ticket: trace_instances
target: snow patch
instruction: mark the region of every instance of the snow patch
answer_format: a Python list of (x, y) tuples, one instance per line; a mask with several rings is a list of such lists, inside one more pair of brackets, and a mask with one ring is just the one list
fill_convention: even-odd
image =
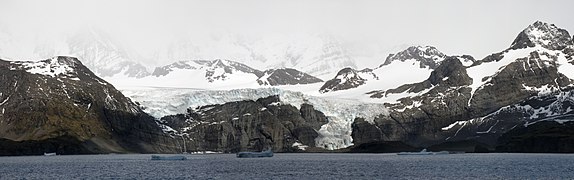
[[(12, 61), (11, 64), (19, 65), (28, 72), (33, 74), (37, 74), (54, 77), (61, 75), (73, 76), (75, 75), (75, 71), (73, 67), (63, 61), (59, 61), (57, 56), (53, 58), (48, 60), (40, 61)], [(78, 80), (79, 80), (77, 77), (73, 77)]]
[(464, 124), (468, 123), (468, 121), (457, 121), (445, 127), (441, 128), (441, 130), (446, 131), (451, 129), (458, 125), (459, 126), (466, 125)]

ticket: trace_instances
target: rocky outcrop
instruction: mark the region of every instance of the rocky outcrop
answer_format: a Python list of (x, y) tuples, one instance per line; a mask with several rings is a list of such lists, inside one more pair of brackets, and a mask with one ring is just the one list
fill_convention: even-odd
[(378, 79), (378, 77), (373, 73), (371, 69), (365, 69), (360, 71), (350, 68), (345, 68), (340, 70), (334, 78), (328, 81), (320, 88), (319, 92), (324, 93), (355, 88), (364, 84), (370, 79)]
[(167, 152), (172, 151), (170, 140), (155, 123), (154, 119), (145, 113), (129, 99), (125, 97), (110, 84), (99, 78), (84, 66), (76, 58), (68, 57), (55, 57), (55, 58), (42, 61), (0, 61), (0, 80), (4, 83), (0, 84), (0, 138), (6, 139), (2, 141), (11, 144), (26, 144), (33, 141), (41, 142), (65, 140), (64, 144), (70, 145), (69, 149), (83, 149), (77, 152), (72, 151), (58, 152), (58, 148), (50, 150), (60, 153), (142, 152)]
[(261, 76), (257, 80), (258, 84), (263, 85), (277, 86), (278, 85), (290, 85), (305, 84), (309, 84), (323, 82), (321, 79), (312, 76), (308, 74), (302, 72), (295, 69), (287, 68), (281, 69), (272, 69), (264, 71)]
[(185, 139), (186, 145), (189, 151), (203, 151), (207, 150), (212, 151), (230, 152), (247, 151), (245, 150), (258, 151), (270, 147), (277, 152), (294, 152), (306, 146), (311, 147), (315, 147), (315, 140), (318, 136), (317, 132), (323, 124), (327, 124), (327, 118), (320, 112), (314, 109), (312, 105), (302, 104), (300, 110), (291, 105), (286, 105), (282, 104), (278, 96), (272, 96), (267, 98), (263, 98), (256, 101), (243, 101), (226, 103), (221, 105), (213, 105), (200, 107), (196, 109), (189, 109), (186, 114), (173, 116), (169, 116), (162, 118), (162, 122), (175, 130), (174, 135), (180, 135)]

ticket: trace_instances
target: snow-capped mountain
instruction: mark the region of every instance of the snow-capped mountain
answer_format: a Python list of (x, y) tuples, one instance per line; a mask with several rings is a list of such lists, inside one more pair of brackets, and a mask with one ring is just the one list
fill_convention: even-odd
[[(466, 141), (479, 143), (492, 151), (499, 144), (497, 140), (511, 131), (542, 122), (569, 123), (574, 107), (572, 93), (574, 77), (574, 53), (570, 34), (558, 35), (564, 31), (552, 25), (542, 23), (543, 27), (552, 27), (535, 37), (568, 37), (563, 41), (554, 41), (558, 44), (567, 44), (563, 49), (549, 49), (544, 47), (557, 47), (552, 40), (539, 42), (530, 47), (516, 48), (513, 43), (511, 48), (495, 53), (480, 60), (476, 60), (470, 56), (446, 56), (430, 48), (410, 48), (389, 58), (394, 60), (373, 70), (358, 71), (351, 69), (343, 69), (333, 80), (326, 82), (337, 82), (323, 93), (309, 94), (302, 98), (296, 98), (290, 93), (271, 93), (272, 90), (259, 89), (257, 93), (250, 92), (240, 93), (233, 91), (213, 92), (222, 96), (210, 96), (201, 98), (206, 92), (185, 92), (178, 91), (177, 95), (189, 99), (210, 99), (209, 102), (190, 100), (172, 105), (179, 107), (200, 107), (211, 103), (219, 104), (234, 101), (225, 97), (239, 97), (238, 102), (247, 98), (256, 101), (256, 97), (247, 96), (242, 94), (261, 94), (260, 98), (278, 94), (281, 103), (288, 104), (309, 103), (317, 110), (325, 114), (328, 123), (320, 128), (314, 144), (304, 144), (305, 146), (332, 149), (348, 147), (352, 144), (385, 141), (400, 141), (417, 146), (427, 146), (446, 142), (451, 143)], [(161, 110), (166, 104), (149, 100), (152, 96), (143, 94), (137, 91), (124, 91), (144, 106), (154, 107), (148, 110)], [(191, 122), (202, 122), (222, 126), (226, 123), (232, 123), (233, 119), (214, 122), (204, 120), (206, 114), (198, 113), (199, 119), (186, 119)], [(368, 114), (353, 114), (354, 110), (335, 110), (338, 106), (364, 108), (368, 105), (371, 109)], [(344, 89), (343, 84), (357, 87)], [(437, 56), (432, 57), (424, 52), (431, 52)], [(425, 58), (424, 64), (415, 58)], [(343, 104), (339, 102), (352, 102), (356, 104)], [(185, 113), (180, 109), (171, 112)], [(237, 120), (241, 120), (243, 116), (236, 116)], [(210, 116), (218, 116), (209, 111)], [(326, 100), (330, 103), (318, 103)], [(338, 87), (342, 90), (332, 91)], [(396, 57), (410, 58), (405, 60)], [(148, 93), (154, 94), (151, 89)]]
[[(371, 91), (385, 89), (395, 88), (401, 85), (419, 82), (428, 78), (431, 73), (447, 56), (432, 46), (413, 46), (394, 54), (390, 54), (386, 59), (384, 63), (373, 69), (356, 70), (348, 68), (339, 71), (336, 77), (326, 82), (319, 91), (323, 93), (339, 91), (345, 90), (336, 94), (364, 94)], [(464, 61), (468, 64), (472, 64), (473, 57), (468, 56), (464, 56), (469, 58)]]
[[(169, 144), (169, 138), (159, 135), (162, 131), (153, 118), (146, 114), (138, 106), (108, 83), (94, 74), (76, 58), (59, 56), (51, 59), (36, 61), (8, 61), (0, 60), (0, 110), (0, 144), (4, 147), (2, 152), (16, 155), (29, 154), (40, 154), (47, 151), (62, 154), (125, 152), (150, 152), (163, 151), (170, 152), (169, 148), (155, 147), (150, 144), (162, 143), (159, 139)], [(12, 148), (1, 143), (11, 143), (20, 145), (11, 152)]]
[(567, 47), (572, 45), (571, 38), (567, 30), (562, 29), (557, 27), (553, 24), (550, 24), (538, 21), (530, 25), (520, 33), (511, 45), (510, 49), (520, 49), (530, 47), (540, 46), (546, 49), (551, 50), (561, 50)]
[(400, 61), (403, 62), (408, 61), (413, 59), (418, 61), (420, 68), (424, 68), (435, 69), (440, 63), (447, 56), (434, 47), (430, 46), (412, 46), (402, 51), (395, 54), (390, 54), (386, 59), (384, 63), (379, 66), (380, 67), (391, 64), (396, 61)]
[[(470, 65), (461, 63), (465, 59), (461, 57), (447, 57), (431, 74), (426, 80), (418, 83), (408, 84), (384, 91), (373, 91), (371, 97), (384, 99), (393, 98), (398, 101), (387, 105), (390, 111), (390, 116), (383, 116), (375, 120), (375, 126), (386, 128), (394, 136), (379, 137), (386, 140), (401, 140), (417, 144), (430, 144), (438, 142), (471, 140), (495, 146), (499, 137), (513, 129), (518, 129), (545, 120), (555, 121), (561, 123), (572, 120), (570, 116), (573, 97), (570, 96), (574, 80), (574, 66), (572, 46), (572, 40), (567, 31), (546, 23), (537, 22), (528, 27), (517, 36), (520, 41), (515, 41), (509, 49), (491, 55)], [(533, 42), (526, 46), (516, 46), (521, 42)]]
[(270, 69), (265, 71), (261, 71), (240, 63), (234, 61), (217, 59), (218, 60), (200, 60), (182, 61), (156, 68), (151, 75), (139, 78), (112, 77), (107, 79), (118, 87), (158, 87), (181, 88), (208, 89), (228, 89), (255, 88), (267, 86), (289, 85), (308, 84), (323, 82), (319, 79), (294, 69)]
[(347, 67), (356, 68), (356, 64), (339, 40), (332, 36), (318, 35), (297, 35), (277, 34), (267, 37), (254, 39), (226, 34), (221, 34), (209, 39), (203, 39), (198, 42), (194, 42), (191, 38), (183, 38), (171, 44), (167, 50), (163, 50), (157, 58), (176, 60), (187, 59), (230, 59), (241, 63), (246, 64), (258, 69), (272, 69), (289, 68), (296, 69), (316, 77), (321, 78), (329, 77), (335, 74), (339, 69)]
[[(62, 55), (76, 57), (99, 76), (106, 78), (132, 77), (139, 78), (149, 75), (151, 70), (158, 64), (167, 64), (190, 59), (203, 59), (207, 60), (222, 59), (228, 59), (245, 64), (258, 69), (279, 69), (288, 68), (295, 69), (319, 78), (330, 78), (339, 70), (346, 67), (357, 68), (355, 61), (342, 43), (336, 37), (325, 35), (302, 35), (276, 34), (263, 38), (249, 38), (228, 33), (210, 34), (203, 38), (191, 37), (179, 37), (165, 47), (159, 48), (150, 52), (142, 52), (126, 47), (124, 42), (119, 41), (104, 31), (94, 27), (82, 28), (76, 33), (66, 36), (55, 36), (48, 39), (44, 37), (38, 38), (31, 38), (24, 43), (22, 39), (18, 39), (7, 33), (0, 33), (0, 57), (11, 59), (39, 59)], [(143, 62), (153, 60), (156, 64), (146, 64)]]
[(81, 31), (66, 40), (67, 46), (68, 44), (69, 54), (78, 58), (89, 68), (102, 77), (108, 77), (116, 75), (121, 75), (131, 77), (143, 77), (150, 74), (144, 66), (134, 61), (134, 59), (124, 47), (104, 32), (93, 28), (89, 28)]
[[(542, 142), (557, 142), (566, 132), (552, 130), (574, 126), (574, 43), (568, 32), (553, 25), (537, 21), (521, 32), (509, 48), (477, 60), (470, 56), (448, 56), (429, 46), (415, 46), (387, 57), (383, 64), (373, 69), (357, 70), (348, 67), (340, 70), (335, 77), (324, 84), (318, 83), (316, 78), (294, 69), (273, 69), (262, 71), (237, 62), (226, 60), (211, 60), (181, 61), (157, 68), (152, 74), (138, 78), (122, 77), (111, 83), (119, 85), (148, 86), (143, 88), (122, 88), (122, 92), (137, 104), (123, 100), (113, 106), (102, 95), (103, 107), (119, 107), (120, 111), (133, 114), (142, 111), (153, 116), (165, 135), (178, 136), (196, 150), (206, 150), (232, 152), (269, 145), (282, 151), (297, 151), (308, 148), (341, 149), (364, 143), (388, 141), (400, 141), (414, 146), (423, 147), (440, 144), (451, 144), (461, 143), (474, 149), (479, 147), (494, 150), (514, 151), (525, 146), (538, 146)], [(82, 83), (84, 78), (68, 63), (53, 61), (4, 63), (3, 77), (9, 84), (2, 86), (0, 107), (8, 104), (17, 108), (22, 102), (45, 103), (29, 100), (37, 97), (13, 99), (13, 87), (26, 86), (33, 94), (52, 93), (43, 89), (47, 87), (60, 93), (58, 100), (67, 95), (74, 100), (74, 107), (90, 109), (95, 104), (87, 103), (91, 96), (81, 92), (99, 91), (108, 87), (91, 87), (87, 90), (73, 84)], [(16, 83), (12, 76), (19, 71), (37, 79)], [(571, 147), (559, 147), (549, 152), (573, 152)], [(55, 82), (59, 87), (46, 86), (41, 82)], [(103, 80), (90, 82), (105, 85)], [(120, 95), (113, 95), (113, 99), (121, 99)]]
[(25, 57), (24, 59), (40, 59), (63, 55), (74, 57), (79, 59), (89, 68), (95, 72), (98, 76), (107, 77), (118, 75), (130, 77), (141, 77), (149, 75), (146, 67), (141, 64), (134, 61), (135, 57), (122, 44), (111, 37), (105, 32), (92, 27), (93, 28), (83, 28), (76, 33), (70, 36), (56, 36), (49, 39), (41, 38), (34, 38), (29, 42), (25, 43), (15, 37), (5, 34), (0, 33), (0, 40), (3, 40), (0, 44), (0, 55), (9, 59)]

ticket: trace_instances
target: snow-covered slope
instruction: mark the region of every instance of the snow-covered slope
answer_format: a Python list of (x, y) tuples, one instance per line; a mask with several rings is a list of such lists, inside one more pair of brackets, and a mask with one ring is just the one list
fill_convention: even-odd
[[(349, 76), (341, 72), (334, 79), (327, 81), (321, 90), (327, 96), (348, 97), (358, 99), (369, 102), (395, 102), (397, 98), (393, 98), (371, 99), (367, 93), (376, 90), (385, 90), (398, 87), (402, 85), (420, 82), (428, 78), (433, 70), (447, 57), (435, 48), (431, 46), (413, 46), (395, 54), (389, 55), (383, 64), (373, 70), (369, 69), (365, 69), (360, 71), (347, 69), (345, 72), (356, 72)], [(344, 84), (352, 82), (352, 87)], [(346, 87), (344, 88), (333, 88), (335, 87)]]

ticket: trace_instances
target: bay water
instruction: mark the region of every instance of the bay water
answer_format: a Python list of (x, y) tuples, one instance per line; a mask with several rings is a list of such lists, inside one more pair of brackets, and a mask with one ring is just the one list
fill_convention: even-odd
[(402, 156), (394, 154), (351, 154), (329, 153), (275, 153), (275, 157), (267, 158), (236, 158), (234, 154), (218, 154), (184, 155), (189, 159), (182, 161), (152, 161), (149, 154), (80, 155), (34, 156), (22, 156), (0, 157), (0, 179), (574, 179), (574, 154), (517, 154), (505, 153)]

